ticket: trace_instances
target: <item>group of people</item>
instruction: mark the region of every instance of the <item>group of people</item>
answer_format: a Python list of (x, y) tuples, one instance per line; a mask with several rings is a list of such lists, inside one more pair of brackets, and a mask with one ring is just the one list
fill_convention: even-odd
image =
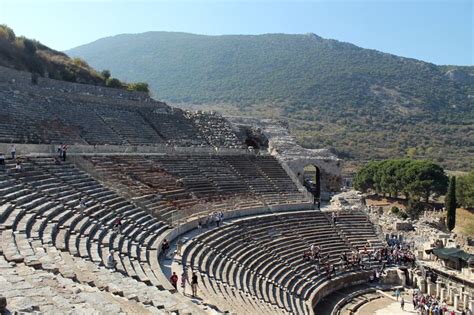
[[(197, 296), (197, 292), (198, 280), (197, 274), (194, 272), (192, 273), (191, 282), (192, 296), (195, 297)], [(183, 294), (186, 295), (186, 285), (188, 281), (187, 271), (188, 270), (184, 269), (181, 275), (181, 287), (183, 291)], [(176, 272), (173, 272), (170, 278), (170, 282), (177, 291), (177, 287), (179, 280), (179, 278)]]
[[(432, 295), (426, 295), (422, 294), (419, 290), (413, 290), (412, 300), (413, 308), (418, 314), (423, 315), (452, 315), (457, 314), (454, 309), (450, 310), (448, 307), (446, 300), (442, 301), (436, 297)], [(467, 307), (460, 313), (463, 315), (473, 315), (471, 311)]]
[[(10, 148), (11, 158), (14, 162), (15, 160), (15, 171), (17, 172), (21, 172), (22, 168), (22, 163), (16, 156), (16, 149), (15, 145), (12, 144)], [(2, 152), (0, 152), (0, 171), (6, 171), (6, 158), (4, 153)]]
[(223, 222), (224, 218), (224, 214), (221, 210), (217, 212), (213, 212), (209, 214), (206, 218), (200, 217), (199, 221), (198, 222), (198, 228), (209, 228), (213, 226), (219, 227), (222, 222)]

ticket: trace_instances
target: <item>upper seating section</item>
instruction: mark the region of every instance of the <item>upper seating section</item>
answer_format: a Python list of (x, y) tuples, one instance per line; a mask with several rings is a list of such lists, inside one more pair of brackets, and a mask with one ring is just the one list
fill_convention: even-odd
[(30, 84), (30, 74), (0, 67), (0, 142), (7, 143), (82, 144), (99, 145), (103, 144), (126, 145), (152, 145), (163, 144), (179, 146), (192, 146), (241, 147), (242, 142), (231, 129), (229, 123), (224, 119), (211, 114), (200, 113), (203, 127), (193, 119), (194, 115), (153, 100), (143, 93), (136, 93), (115, 89), (63, 82), (49, 79), (41, 79), (37, 85)]
[(228, 121), (221, 116), (214, 112), (208, 113), (198, 111), (194, 113), (188, 113), (188, 117), (193, 121), (196, 126), (203, 135), (208, 142), (209, 143), (216, 147), (242, 147), (242, 143), (238, 137), (237, 137)]
[(107, 156), (85, 157), (98, 173), (114, 186), (120, 187), (141, 202), (161, 218), (168, 220), (174, 215), (187, 216), (193, 213), (205, 210), (213, 211), (281, 204), (307, 202), (304, 195), (298, 191), (295, 185), (274, 157), (266, 156), (240, 155), (193, 155), (126, 156)]

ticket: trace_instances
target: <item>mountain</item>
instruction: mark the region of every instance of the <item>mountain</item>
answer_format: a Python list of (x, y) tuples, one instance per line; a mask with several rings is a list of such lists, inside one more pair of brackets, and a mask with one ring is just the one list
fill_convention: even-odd
[(283, 117), (289, 121), (291, 130), (305, 147), (333, 147), (342, 157), (359, 161), (408, 155), (432, 159), (454, 169), (468, 169), (474, 167), (474, 67), (438, 66), (433, 64), (358, 47), (351, 44), (322, 38), (314, 34), (291, 35), (283, 34), (209, 36), (167, 32), (149, 32), (140, 34), (127, 34), (104, 38), (68, 51), (71, 56), (80, 57), (96, 68), (109, 69), (124, 79), (148, 82), (156, 97), (174, 104), (220, 110), (226, 114), (253, 115), (264, 117)]

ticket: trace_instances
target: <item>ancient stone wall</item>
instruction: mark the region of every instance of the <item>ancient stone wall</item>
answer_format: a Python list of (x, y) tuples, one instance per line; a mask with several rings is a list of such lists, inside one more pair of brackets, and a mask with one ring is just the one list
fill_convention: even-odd
[(277, 157), (280, 162), (287, 165), (288, 169), (292, 172), (291, 177), (298, 180), (300, 184), (303, 183), (304, 166), (311, 165), (319, 167), (321, 178), (321, 200), (330, 200), (330, 193), (339, 191), (342, 186), (341, 170), (342, 166), (341, 160), (327, 149), (308, 149), (301, 147), (290, 133), (284, 122), (268, 119), (262, 119), (232, 116), (227, 118), (233, 123), (238, 126), (251, 126), (255, 128), (259, 128), (268, 140), (268, 149), (271, 154)]

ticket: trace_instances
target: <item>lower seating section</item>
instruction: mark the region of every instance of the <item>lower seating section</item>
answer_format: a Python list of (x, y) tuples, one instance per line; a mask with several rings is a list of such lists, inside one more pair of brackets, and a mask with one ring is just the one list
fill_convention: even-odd
[[(350, 247), (339, 236), (322, 212), (311, 211), (291, 214), (266, 216), (252, 219), (243, 219), (200, 235), (188, 243), (183, 254), (182, 264), (198, 271), (201, 275), (203, 286), (202, 291), (211, 300), (219, 301), (220, 295), (224, 300), (221, 304), (224, 309), (249, 313), (256, 313), (255, 308), (264, 313), (269, 314), (281, 312), (285, 313), (304, 314), (309, 312), (306, 302), (312, 292), (326, 277), (325, 272), (316, 268), (314, 264), (303, 259), (303, 253), (309, 249), (312, 244), (320, 245), (323, 258), (329, 255), (328, 264), (338, 264), (340, 253), (350, 253)], [(239, 310), (230, 304), (226, 309), (225, 302), (234, 300), (234, 295), (239, 295), (248, 300), (247, 304), (243, 304)]]
[[(311, 296), (328, 281), (328, 270), (323, 266), (336, 266), (337, 275), (351, 271), (344, 266), (340, 258), (344, 252), (349, 258), (358, 242), (345, 239), (341, 232), (331, 223), (327, 214), (319, 211), (303, 211), (286, 214), (268, 215), (246, 219), (242, 219), (226, 224), (222, 228), (210, 230), (187, 242), (181, 260), (182, 268), (191, 268), (201, 276), (201, 293), (206, 300), (213, 301), (223, 310), (240, 313), (254, 314), (258, 313), (271, 314), (282, 313), (305, 314), (310, 313)], [(313, 261), (304, 259), (303, 254), (310, 249), (311, 245), (319, 246), (325, 263), (318, 264)], [(352, 233), (366, 236), (365, 227), (352, 227)], [(370, 237), (376, 237), (373, 231)]]
[[(29, 276), (33, 269), (39, 270), (38, 274), (48, 274), (46, 284), (52, 286), (57, 282), (64, 283), (65, 288), (51, 304), (48, 299), (33, 300), (35, 310), (48, 311), (63, 299), (65, 304), (73, 305), (69, 290), (75, 291), (73, 284), (105, 294), (103, 308), (96, 306), (98, 310), (103, 309), (105, 313), (117, 313), (117, 307), (108, 309), (106, 297), (113, 300), (113, 296), (123, 296), (135, 312), (161, 313), (165, 311), (190, 312), (199, 314), (201, 310), (183, 300), (181, 296), (162, 289), (162, 284), (167, 279), (161, 279), (157, 248), (158, 237), (168, 229), (167, 225), (105, 187), (70, 163), (56, 164), (52, 158), (28, 158), (23, 161), (23, 170), (17, 173), (11, 160), (7, 164), (7, 172), (0, 174), (0, 268), (5, 268), (11, 277), (0, 277), (0, 281), (12, 282), (12, 287), (21, 290), (33, 283), (18, 283), (12, 275), (22, 272)], [(105, 268), (109, 254), (112, 250), (117, 264), (114, 273)], [(89, 304), (84, 296), (84, 307), (96, 308), (93, 300)], [(116, 218), (121, 218), (121, 226), (114, 228)], [(55, 294), (54, 290), (45, 288), (48, 292), (48, 298)], [(81, 208), (80, 199), (86, 204)], [(28, 282), (29, 278), (25, 275), (24, 280)], [(43, 286), (40, 282), (33, 284)]]
[(129, 192), (139, 203), (149, 209), (157, 216), (165, 220), (169, 220), (174, 217), (181, 217), (202, 211), (223, 211), (227, 209), (233, 209), (308, 202), (303, 194), (298, 191), (295, 185), (275, 158), (268, 156), (227, 155), (223, 156), (211, 155), (185, 155), (133, 156), (106, 156), (86, 158), (92, 165), (97, 173), (109, 183)]
[(338, 211), (336, 217), (336, 225), (341, 232), (343, 233), (345, 238), (352, 243), (357, 250), (361, 250), (365, 247), (368, 249), (379, 249), (384, 247), (384, 245), (378, 237), (373, 225), (369, 220), (366, 214), (361, 211)]

